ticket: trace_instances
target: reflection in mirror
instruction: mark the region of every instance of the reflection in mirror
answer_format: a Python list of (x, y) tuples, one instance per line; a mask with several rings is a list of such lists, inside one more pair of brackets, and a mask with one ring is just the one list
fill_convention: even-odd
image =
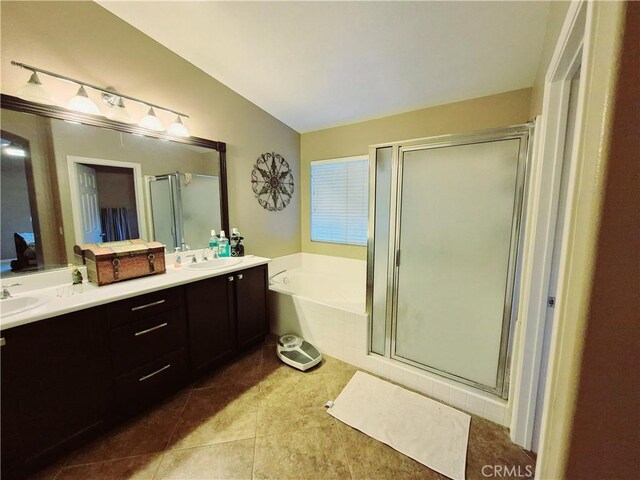
[(64, 266), (73, 259), (74, 244), (106, 242), (136, 238), (158, 241), (166, 245), (168, 251), (185, 244), (193, 248), (202, 248), (208, 245), (210, 229), (223, 230), (226, 202), (222, 197), (220, 154), (212, 148), (174, 142), (2, 108), (2, 131), (2, 276)]
[[(169, 174), (145, 177), (148, 187), (148, 195), (150, 207), (150, 222), (153, 238), (169, 247), (176, 248), (181, 247), (202, 248), (208, 245), (210, 229), (221, 230), (220, 185), (219, 176), (177, 172)], [(201, 227), (204, 225), (212, 225), (209, 230)]]
[(1, 243), (0, 247), (1, 257), (1, 272), (38, 270), (38, 263), (42, 263), (42, 254), (38, 255), (38, 251), (41, 247), (40, 234), (35, 230), (33, 218), (37, 218), (29, 142), (24, 138), (9, 132), (2, 131), (0, 136), (1, 148), (1, 168), (0, 175), (1, 183), (0, 187), (2, 207), (1, 224)]

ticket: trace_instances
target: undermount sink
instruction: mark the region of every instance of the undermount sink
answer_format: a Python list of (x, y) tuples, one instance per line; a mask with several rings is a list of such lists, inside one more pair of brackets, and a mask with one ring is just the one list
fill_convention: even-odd
[(242, 259), (240, 258), (228, 257), (230, 258), (217, 258), (212, 260), (195, 263), (190, 263), (188, 266), (189, 269), (198, 270), (210, 270), (223, 268), (232, 266), (241, 263)]
[(34, 296), (22, 296), (20, 297), (13, 297), (1, 300), (0, 301), (0, 314), (4, 317), (16, 314), (39, 306), (47, 302), (46, 298)]

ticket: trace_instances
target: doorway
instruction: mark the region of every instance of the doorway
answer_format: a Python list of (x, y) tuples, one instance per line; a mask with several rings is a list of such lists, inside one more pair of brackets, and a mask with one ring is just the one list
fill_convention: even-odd
[(143, 209), (142, 196), (139, 192), (141, 182), (140, 165), (114, 161), (81, 157), (69, 157), (69, 165), (72, 207), (74, 212), (76, 243), (83, 244), (119, 241), (145, 237), (141, 213)]
[(547, 299), (541, 362), (534, 420), (532, 450), (537, 453), (540, 439), (540, 431), (549, 359), (552, 327), (554, 323), (554, 315), (556, 310), (558, 282), (560, 267), (561, 250), (566, 226), (567, 210), (567, 198), (572, 154), (574, 150), (578, 99), (579, 98), (581, 66), (578, 65), (570, 81), (570, 85), (564, 147), (560, 180), (560, 187), (557, 205), (557, 211), (553, 239), (551, 270), (549, 274), (549, 287)]

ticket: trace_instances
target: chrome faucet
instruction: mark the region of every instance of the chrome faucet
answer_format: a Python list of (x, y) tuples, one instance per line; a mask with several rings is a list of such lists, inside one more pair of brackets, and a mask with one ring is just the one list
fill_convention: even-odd
[(196, 263), (198, 262), (195, 254), (189, 254), (191, 255), (186, 255), (186, 258), (191, 258), (191, 262), (189, 263)]
[(277, 276), (287, 271), (286, 269), (284, 270), (282, 270), (274, 274), (269, 277), (269, 284), (273, 284), (273, 279)]
[(0, 299), (7, 299), (12, 297), (12, 296), (8, 289), (15, 286), (19, 286), (22, 284), (18, 283), (13, 284), (5, 286), (3, 285), (1, 286), (0, 295)]

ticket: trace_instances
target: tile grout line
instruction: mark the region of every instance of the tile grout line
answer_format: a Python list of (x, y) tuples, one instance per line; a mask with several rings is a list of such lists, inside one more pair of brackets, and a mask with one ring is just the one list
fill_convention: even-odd
[[(347, 454), (346, 449), (344, 442), (344, 439), (343, 439), (338, 427), (335, 423), (338, 419), (334, 419), (334, 428), (340, 440), (342, 446), (343, 454), (345, 458), (349, 471), (350, 476), (352, 480), (354, 479), (351, 463)], [(328, 411), (327, 414), (329, 415)]]
[(193, 388), (190, 388), (189, 392), (185, 401), (182, 407), (178, 416), (178, 420), (175, 423), (167, 440), (163, 449), (162, 454), (166, 453), (171, 442), (172, 441), (179, 424), (182, 419), (184, 412), (193, 392)]
[[(262, 388), (259, 382), (258, 387), (258, 404), (256, 410), (256, 417), (254, 439), (254, 445), (252, 463), (252, 474), (251, 476), (252, 480), (255, 480), (256, 476), (256, 463), (257, 441), (257, 435), (258, 419), (260, 406), (259, 404), (261, 397)], [(260, 363), (259, 378), (262, 379), (264, 364), (265, 346), (264, 341), (261, 350)]]
[(159, 470), (162, 464), (165, 460), (165, 456), (167, 452), (167, 449), (173, 437), (181, 419), (194, 388), (190, 388), (189, 392), (182, 408), (178, 417), (178, 420), (175, 424), (168, 438), (164, 448), (160, 455), (160, 460), (157, 465), (151, 478), (151, 480), (155, 480)]

